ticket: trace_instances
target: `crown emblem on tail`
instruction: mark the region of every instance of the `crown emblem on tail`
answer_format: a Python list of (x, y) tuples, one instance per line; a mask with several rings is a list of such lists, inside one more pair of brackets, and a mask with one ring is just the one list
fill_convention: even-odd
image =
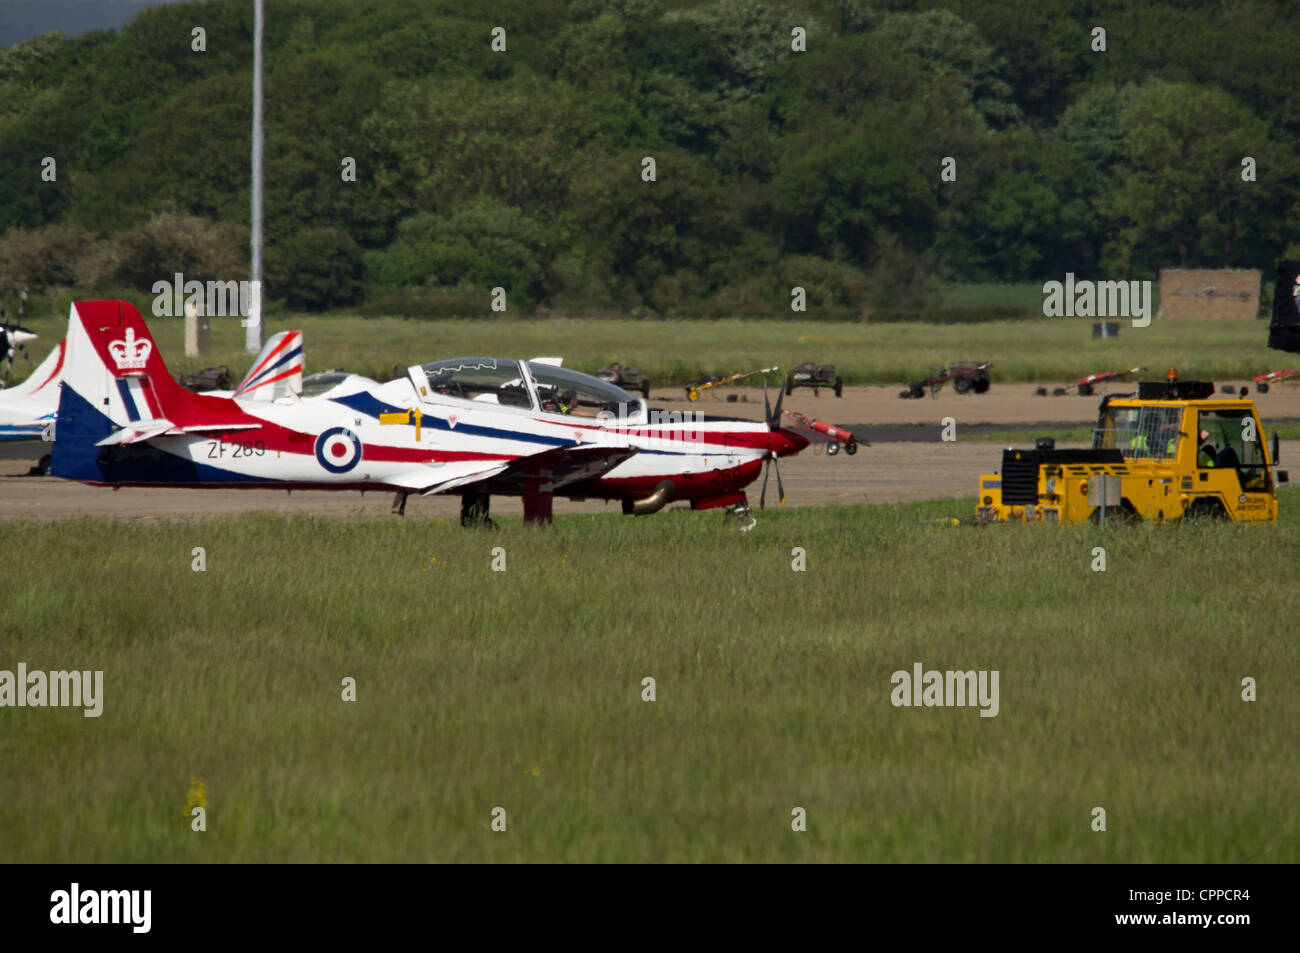
[(152, 343), (147, 339), (135, 340), (134, 328), (127, 328), (125, 338), (111, 341), (108, 346), (109, 352), (117, 368), (122, 370), (143, 369), (152, 350)]

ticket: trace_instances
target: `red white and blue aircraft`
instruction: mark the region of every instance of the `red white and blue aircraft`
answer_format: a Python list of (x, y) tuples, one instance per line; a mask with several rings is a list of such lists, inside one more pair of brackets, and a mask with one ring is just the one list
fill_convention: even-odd
[(488, 525), (491, 495), (523, 496), (525, 522), (550, 522), (553, 498), (619, 500), (626, 514), (652, 514), (676, 499), (698, 509), (721, 507), (747, 514), (746, 487), (766, 464), (777, 469), (778, 492), (784, 499), (777, 458), (802, 451), (808, 439), (779, 425), (781, 396), (765, 421), (648, 411), (644, 400), (595, 377), (564, 368), (554, 359), (459, 358), (409, 366), (405, 376), (382, 384), (352, 374), (313, 396), (275, 389), (272, 383), (301, 369), (301, 339), (296, 332), (265, 352), (246, 378), (264, 385), (222, 396), (189, 393), (173, 381), (138, 310), (126, 301), (93, 301), (72, 305), (51, 474), (95, 485), (374, 490), (395, 491), (394, 512), (403, 513), (408, 494), (458, 493), (463, 525)]

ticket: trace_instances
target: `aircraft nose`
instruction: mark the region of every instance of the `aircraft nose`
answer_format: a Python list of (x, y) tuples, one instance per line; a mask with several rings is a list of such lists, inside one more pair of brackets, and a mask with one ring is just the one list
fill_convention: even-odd
[(778, 456), (787, 456), (797, 454), (809, 445), (809, 439), (796, 431), (778, 427), (772, 430), (769, 437), (769, 449)]

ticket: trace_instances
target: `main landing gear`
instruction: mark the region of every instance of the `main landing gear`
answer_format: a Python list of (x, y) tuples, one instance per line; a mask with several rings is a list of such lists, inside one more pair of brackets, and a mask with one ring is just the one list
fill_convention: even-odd
[(735, 519), (742, 523), (749, 522), (739, 527), (741, 532), (747, 532), (753, 529), (757, 521), (747, 501), (742, 501), (724, 510), (724, 520), (729, 521)]
[(495, 529), (496, 525), (490, 517), (490, 495), (486, 493), (474, 492), (461, 494), (461, 525), (466, 528), (474, 528)]

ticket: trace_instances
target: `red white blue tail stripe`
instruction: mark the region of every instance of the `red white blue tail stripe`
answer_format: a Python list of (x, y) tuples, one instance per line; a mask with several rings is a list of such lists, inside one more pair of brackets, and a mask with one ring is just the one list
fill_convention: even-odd
[(143, 420), (154, 420), (163, 416), (157, 399), (147, 378), (140, 376), (117, 379), (116, 386), (127, 414), (128, 421), (133, 423)]
[(235, 390), (233, 396), (237, 398), (264, 400), (271, 400), (301, 392), (303, 369), (302, 331), (285, 331), (279, 333), (269, 340), (251, 369)]

